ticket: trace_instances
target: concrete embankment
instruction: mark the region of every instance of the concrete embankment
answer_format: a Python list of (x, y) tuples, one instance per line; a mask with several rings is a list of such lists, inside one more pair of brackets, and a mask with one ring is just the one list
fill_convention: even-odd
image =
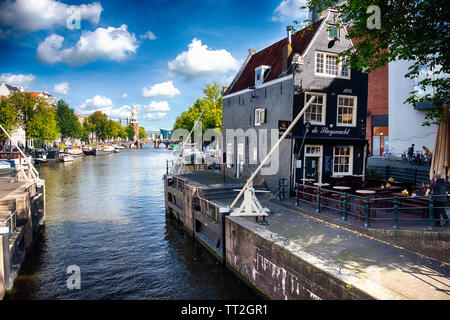
[(232, 202), (236, 187), (220, 185), (221, 176), (216, 177), (217, 181), (205, 174), (191, 173), (165, 179), (166, 209), (167, 213), (177, 218), (185, 227), (193, 235), (233, 272), (263, 296), (272, 299), (435, 299), (440, 300), (449, 299), (450, 285), (450, 266), (440, 261), (339, 226), (315, 218), (269, 201), (270, 196), (259, 196), (262, 203), (270, 209), (272, 213), (268, 218), (269, 225), (257, 224), (253, 218), (222, 216), (218, 208), (228, 205)]
[(45, 185), (43, 180), (39, 183), (35, 181), (25, 182), (18, 182), (9, 177), (0, 177), (0, 299), (3, 299), (6, 291), (11, 289), (24, 258), (31, 248), (34, 240), (38, 237), (40, 231), (45, 222)]

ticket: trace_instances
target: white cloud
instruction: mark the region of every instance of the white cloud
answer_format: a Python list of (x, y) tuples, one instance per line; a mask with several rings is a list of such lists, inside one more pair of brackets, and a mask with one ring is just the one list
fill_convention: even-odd
[(70, 87), (68, 82), (62, 82), (64, 83), (55, 84), (53, 90), (56, 93), (63, 95), (67, 95), (69, 91), (69, 87)]
[(147, 113), (144, 117), (145, 119), (150, 120), (160, 120), (164, 118), (167, 114), (167, 112), (154, 112), (152, 113)]
[(293, 23), (293, 20), (297, 20), (308, 19), (309, 15), (308, 9), (300, 9), (301, 6), (306, 6), (307, 2), (306, 0), (283, 0), (277, 7), (274, 11), (274, 15), (272, 17), (272, 21), (289, 22)]
[(194, 38), (188, 46), (188, 50), (181, 53), (173, 60), (168, 62), (168, 67), (170, 72), (183, 75), (188, 78), (198, 76), (207, 75), (211, 75), (219, 73), (224, 73), (230, 70), (234, 70), (239, 67), (238, 62), (229, 52), (223, 49), (219, 50), (209, 50), (207, 45), (202, 45), (201, 40)]
[(131, 110), (132, 108), (128, 105), (123, 105), (118, 108), (113, 108), (113, 103), (111, 99), (104, 96), (97, 95), (92, 98), (86, 100), (80, 107), (82, 115), (88, 115), (96, 111), (100, 111), (108, 116), (108, 117), (113, 119), (120, 118), (122, 119), (131, 117)]
[(106, 28), (99, 28), (94, 31), (84, 31), (76, 45), (65, 49), (61, 49), (64, 37), (54, 34), (50, 35), (42, 42), (38, 45), (37, 53), (38, 59), (44, 62), (49, 63), (65, 62), (71, 65), (82, 65), (100, 59), (107, 59), (115, 61), (121, 61), (127, 58), (130, 53), (135, 53), (138, 47), (134, 33), (129, 33), (125, 24), (118, 28), (110, 27)]
[(180, 94), (180, 91), (176, 88), (174, 86), (172, 81), (169, 81), (165, 82), (156, 84), (149, 88), (144, 87), (142, 90), (142, 96), (146, 98), (158, 97), (169, 98), (173, 97)]
[(142, 39), (144, 39), (155, 40), (156, 38), (155, 34), (151, 31), (147, 31), (145, 34), (138, 36)]
[(132, 108), (128, 105), (124, 105), (119, 108), (115, 109), (114, 109), (110, 107), (108, 108), (103, 108), (103, 111), (101, 111), (109, 116), (107, 117), (114, 118), (130, 118), (131, 116), (131, 110)]
[(87, 20), (95, 24), (99, 23), (100, 16), (103, 9), (98, 1), (90, 4), (74, 5), (69, 5), (53, 0), (20, 0), (12, 1), (8, 0), (0, 3), (0, 25), (13, 30), (32, 32), (39, 30), (46, 30), (54, 28), (56, 26), (67, 26), (67, 22), (74, 12), (79, 12), (79, 18), (82, 20)]
[(0, 80), (10, 85), (16, 86), (20, 86), (24, 88), (26, 88), (30, 86), (36, 78), (34, 75), (30, 74), (20, 74), (4, 73), (0, 75)]
[(99, 110), (107, 108), (112, 108), (113, 104), (112, 100), (110, 98), (103, 96), (97, 95), (92, 98), (88, 99), (82, 104), (80, 105), (80, 109), (85, 113)]
[(128, 96), (128, 94), (127, 93), (123, 93), (121, 96), (122, 99), (126, 99)]
[(168, 112), (171, 110), (169, 105), (167, 101), (153, 101), (149, 104), (147, 105), (133, 104), (135, 105), (138, 113), (138, 118), (140, 118), (150, 120), (159, 120), (165, 118)]

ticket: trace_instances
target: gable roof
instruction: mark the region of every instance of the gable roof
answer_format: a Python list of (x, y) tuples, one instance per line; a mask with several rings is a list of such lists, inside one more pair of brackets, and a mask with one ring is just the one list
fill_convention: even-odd
[[(252, 55), (245, 68), (234, 82), (234, 85), (227, 90), (225, 95), (231, 94), (246, 89), (255, 84), (255, 68), (264, 65), (270, 66), (271, 69), (267, 77), (263, 82), (267, 82), (292, 73), (291, 68), (288, 68), (288, 72), (286, 74), (282, 74), (283, 47), (289, 43), (287, 37)], [(302, 55), (305, 50), (313, 38), (320, 26), (323, 20), (322, 19), (298, 31), (291, 36), (292, 52), (288, 59), (289, 62), (295, 53)]]

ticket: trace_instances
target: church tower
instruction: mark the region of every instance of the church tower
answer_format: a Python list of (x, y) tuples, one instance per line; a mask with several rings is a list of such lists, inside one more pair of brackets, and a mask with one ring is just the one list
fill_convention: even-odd
[(139, 124), (137, 119), (137, 115), (136, 106), (133, 106), (133, 108), (131, 114), (131, 120), (130, 122), (134, 129), (134, 135), (133, 140), (137, 147), (140, 148), (141, 146), (140, 138), (139, 133)]

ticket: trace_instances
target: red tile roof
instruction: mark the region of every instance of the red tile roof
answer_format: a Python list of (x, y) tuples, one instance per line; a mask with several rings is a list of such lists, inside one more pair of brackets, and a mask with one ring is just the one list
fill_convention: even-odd
[[(255, 68), (264, 65), (270, 66), (272, 68), (264, 82), (274, 80), (280, 77), (282, 72), (282, 66), (283, 48), (288, 42), (287, 38), (285, 38), (258, 52), (251, 57), (242, 73), (236, 81), (233, 87), (230, 88), (226, 94), (234, 93), (246, 89), (255, 84)], [(321, 20), (295, 33), (291, 36), (292, 48), (292, 52), (288, 59), (290, 61), (295, 53), (303, 54), (303, 53), (323, 21)], [(292, 73), (291, 67), (286, 74), (287, 75)]]

